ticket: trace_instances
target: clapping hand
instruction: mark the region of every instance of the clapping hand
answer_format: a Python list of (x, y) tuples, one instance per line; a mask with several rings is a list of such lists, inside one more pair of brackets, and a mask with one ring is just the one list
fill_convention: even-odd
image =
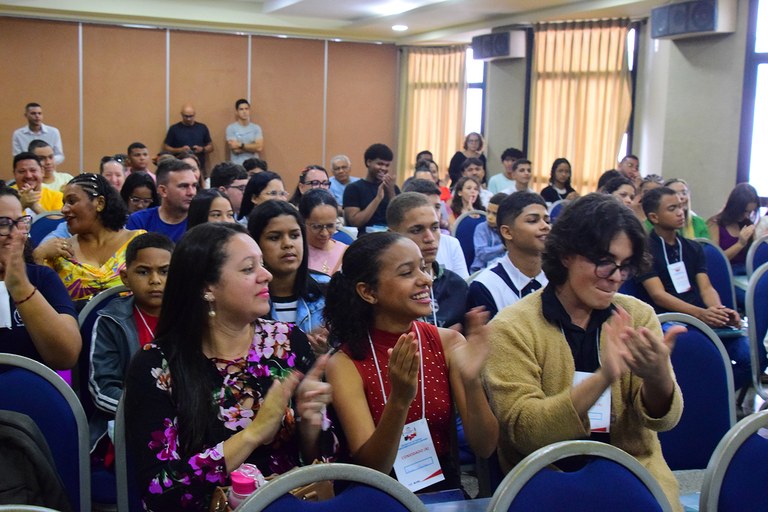
[(322, 381), (329, 355), (322, 355), (315, 363), (306, 375), (299, 385), (297, 390), (296, 405), (299, 416), (302, 420), (315, 427), (321, 427), (323, 422), (326, 407), (332, 400), (332, 390), (331, 385)]
[(412, 332), (400, 336), (393, 349), (389, 349), (388, 373), (391, 386), (390, 400), (395, 400), (408, 407), (416, 396), (420, 363), (420, 355), (418, 351), (418, 345)]
[(457, 365), (460, 375), (465, 382), (478, 378), (484, 367), (490, 352), (490, 346), (488, 342), (488, 333), (489, 329), (487, 325), (489, 314), (483, 307), (477, 307), (470, 310), (465, 317), (466, 331), (466, 342), (457, 344), (452, 352), (451, 363)]

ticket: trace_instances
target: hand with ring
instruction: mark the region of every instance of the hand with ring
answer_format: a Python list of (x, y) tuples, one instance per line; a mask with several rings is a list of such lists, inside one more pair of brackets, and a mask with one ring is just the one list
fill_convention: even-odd
[(60, 258), (68, 259), (73, 257), (74, 253), (70, 239), (60, 238), (52, 238), (39, 245), (33, 252), (33, 256), (36, 263), (41, 264), (46, 260), (54, 260)]

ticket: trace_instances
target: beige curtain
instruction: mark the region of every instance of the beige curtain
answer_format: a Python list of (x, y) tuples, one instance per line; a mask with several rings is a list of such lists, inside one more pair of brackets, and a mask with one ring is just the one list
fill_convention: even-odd
[(630, 75), (627, 67), (626, 44), (629, 20), (614, 20), (538, 24), (534, 27), (535, 35), (532, 87), (531, 135), (529, 157), (533, 163), (535, 189), (540, 190), (547, 185), (552, 163), (558, 157), (566, 157), (572, 164), (572, 186), (581, 193), (594, 192), (600, 174), (616, 165), (617, 154), (631, 115)]
[(466, 83), (465, 61), (466, 57), (466, 46), (431, 48), (407, 47), (402, 50), (397, 168), (399, 184), (412, 174), (415, 156), (419, 151), (430, 150), (439, 166), (441, 176), (447, 176), (448, 163), (463, 141), (464, 110)]

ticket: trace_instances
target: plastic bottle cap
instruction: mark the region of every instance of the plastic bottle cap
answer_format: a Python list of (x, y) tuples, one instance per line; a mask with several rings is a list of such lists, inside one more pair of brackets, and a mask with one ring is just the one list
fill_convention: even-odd
[(242, 474), (236, 470), (236, 471), (231, 472), (230, 476), (232, 485), (232, 490), (236, 493), (240, 495), (246, 496), (252, 493), (256, 490), (256, 483), (253, 478)]

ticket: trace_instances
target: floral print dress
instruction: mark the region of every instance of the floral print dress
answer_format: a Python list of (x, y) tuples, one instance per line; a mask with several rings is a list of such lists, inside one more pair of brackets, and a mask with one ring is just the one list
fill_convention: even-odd
[[(146, 510), (208, 510), (214, 487), (230, 484), (223, 453), (223, 442), (250, 424), (273, 381), (284, 377), (294, 369), (306, 373), (315, 360), (305, 334), (292, 324), (259, 319), (255, 324), (255, 336), (247, 356), (233, 360), (210, 359), (211, 399), (217, 415), (210, 418), (203, 449), (198, 453), (182, 456), (178, 439), (178, 415), (172, 391), (173, 382), (166, 357), (160, 347), (154, 344), (145, 345), (132, 362), (126, 378), (126, 421), (129, 449), (134, 458), (139, 484)], [(266, 475), (285, 472), (301, 464), (299, 439), (294, 410), (289, 407), (277, 435), (271, 444), (258, 447), (246, 461), (255, 464)], [(321, 453), (326, 460), (335, 453), (337, 444), (329, 423), (325, 421), (321, 435)]]

